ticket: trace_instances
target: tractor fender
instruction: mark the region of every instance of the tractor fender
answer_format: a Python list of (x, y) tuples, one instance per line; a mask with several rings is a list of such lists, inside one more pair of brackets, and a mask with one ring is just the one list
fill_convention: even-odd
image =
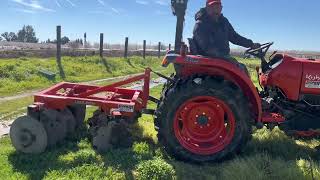
[(177, 74), (181, 77), (190, 77), (193, 75), (197, 74), (215, 76), (221, 76), (239, 86), (242, 90), (244, 94), (250, 102), (250, 106), (253, 110), (254, 119), (258, 122), (261, 122), (262, 112), (262, 106), (260, 97), (257, 89), (248, 75), (240, 68), (235, 64), (225, 60), (216, 58), (217, 59), (191, 55), (185, 56), (177, 56), (171, 55), (168, 59), (164, 58), (166, 65), (172, 63), (176, 66), (179, 66)]

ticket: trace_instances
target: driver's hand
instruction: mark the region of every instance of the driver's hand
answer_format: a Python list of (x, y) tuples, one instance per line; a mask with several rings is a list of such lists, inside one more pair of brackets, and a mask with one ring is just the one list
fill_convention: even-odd
[(252, 43), (254, 44), (250, 47), (253, 49), (256, 49), (261, 47), (261, 44), (259, 43)]

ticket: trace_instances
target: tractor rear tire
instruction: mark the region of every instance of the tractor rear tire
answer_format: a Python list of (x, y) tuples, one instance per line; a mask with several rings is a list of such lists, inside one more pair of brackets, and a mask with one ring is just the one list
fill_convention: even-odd
[(233, 83), (222, 78), (218, 78), (207, 76), (202, 77), (195, 77), (185, 80), (181, 80), (171, 87), (171, 89), (166, 89), (161, 101), (158, 105), (155, 115), (155, 125), (158, 130), (158, 139), (160, 143), (164, 145), (166, 151), (174, 157), (181, 160), (189, 161), (198, 163), (210, 161), (219, 161), (224, 159), (235, 153), (238, 153), (251, 137), (251, 129), (250, 122), (252, 121), (248, 101), (239, 87)]
[[(157, 108), (158, 106), (159, 108), (160, 104), (167, 95), (167, 94), (170, 89), (174, 89), (174, 87), (173, 86), (177, 84), (178, 80), (179, 81), (177, 76), (174, 73), (170, 75), (170, 79), (171, 78), (175, 80), (175, 82), (166, 81), (163, 86), (161, 93), (160, 98), (157, 104)], [(159, 119), (155, 118), (154, 123), (155, 127), (154, 125), (156, 131), (158, 131), (159, 127)]]

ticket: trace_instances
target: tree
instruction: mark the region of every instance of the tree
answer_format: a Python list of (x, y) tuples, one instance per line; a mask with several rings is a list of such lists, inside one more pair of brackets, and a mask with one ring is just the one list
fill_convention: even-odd
[(5, 32), (0, 35), (7, 41), (9, 41), (10, 40), (9, 35), (9, 33), (7, 32)]
[(9, 35), (10, 41), (17, 41), (17, 36), (14, 32), (10, 32)]
[(36, 43), (40, 40), (36, 38), (35, 32), (33, 27), (29, 25), (25, 26), (25, 24), (21, 30), (19, 30), (18, 35), (18, 41), (23, 42)]
[(61, 38), (61, 44), (64, 44), (62, 45), (69, 43), (70, 41), (71, 40), (67, 37), (65, 36)]
[(5, 40), (9, 42), (12, 41), (16, 41), (17, 39), (17, 37), (15, 33), (13, 32), (8, 33), (10, 32), (8, 32), (4, 32), (6, 33), (2, 33), (1, 35)]
[(2, 41), (2, 37), (0, 35), (0, 41)]
[(49, 43), (56, 44), (57, 42), (56, 38), (55, 40), (51, 40), (49, 39), (45, 41), (45, 43)]
[(78, 49), (81, 45), (78, 41), (77, 43), (77, 39), (76, 41), (70, 41), (68, 44), (69, 47), (73, 49)]
[(79, 44), (83, 45), (83, 40), (81, 39), (76, 39), (75, 42)]

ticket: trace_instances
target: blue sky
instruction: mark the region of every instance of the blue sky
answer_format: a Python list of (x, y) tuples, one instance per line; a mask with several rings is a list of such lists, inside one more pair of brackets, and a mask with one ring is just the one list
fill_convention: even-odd
[[(139, 43), (145, 39), (149, 42), (155, 43), (159, 41), (167, 44), (174, 41), (174, 35), (176, 18), (172, 15), (169, 0), (0, 0), (2, 2), (0, 8), (0, 15), (1, 19), (0, 32), (9, 31), (17, 32), (24, 24), (29, 24), (35, 27), (37, 35), (41, 40), (54, 39), (56, 25), (62, 25), (63, 34), (73, 39), (81, 38), (86, 31), (88, 40), (98, 42), (100, 32), (105, 33), (105, 41), (113, 43), (122, 43), (127, 35), (131, 43)], [(320, 0), (307, 0), (309, 1), (298, 0), (223, 0), (223, 13), (229, 20), (237, 31), (244, 36), (252, 39), (256, 42), (265, 42), (274, 41), (276, 49), (291, 50), (307, 50), (320, 51)], [(189, 0), (185, 26), (184, 38), (191, 37), (194, 24), (194, 14), (205, 4), (205, 0)]]

